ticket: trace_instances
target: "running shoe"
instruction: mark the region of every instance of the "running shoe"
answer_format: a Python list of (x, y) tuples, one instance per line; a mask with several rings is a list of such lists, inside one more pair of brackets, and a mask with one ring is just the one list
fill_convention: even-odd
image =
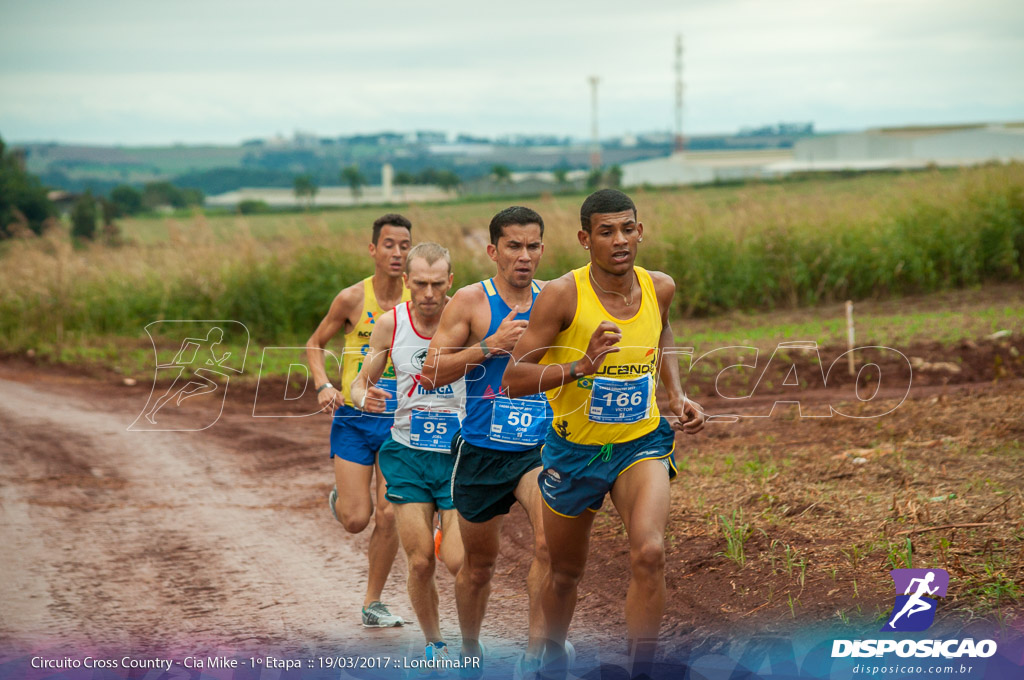
[(479, 642), (480, 650), (479, 655), (473, 656), (467, 656), (464, 652), (461, 657), (461, 664), (459, 670), (459, 676), (461, 680), (477, 680), (483, 676), (483, 664), (486, 651), (484, 644)]
[[(450, 667), (450, 656), (445, 642), (441, 641), (426, 644), (424, 657), (427, 662), (426, 666), (419, 669), (419, 678), (443, 678), (448, 676), (448, 670)], [(436, 662), (441, 662), (436, 666), (431, 665)]]
[(369, 606), (362, 608), (362, 623), (364, 627), (376, 627), (378, 628), (403, 626), (404, 620), (400, 617), (392, 614), (382, 602), (378, 601), (373, 601)]
[(329, 494), (328, 498), (330, 511), (335, 520), (340, 523), (340, 520), (337, 514), (336, 505), (338, 498), (338, 494), (336, 486), (334, 486)]
[(541, 667), (541, 658), (528, 656), (525, 652), (518, 657), (513, 669), (513, 680), (535, 680)]
[(513, 669), (513, 680), (535, 680), (550, 673), (553, 677), (567, 677), (567, 672), (574, 665), (576, 658), (576, 650), (570, 641), (565, 640), (564, 667), (560, 660), (550, 661), (544, 658), (530, 657), (523, 653), (517, 661)]
[(440, 550), (443, 537), (442, 530), (440, 524), (435, 526), (433, 537), (435, 557), (440, 560)]

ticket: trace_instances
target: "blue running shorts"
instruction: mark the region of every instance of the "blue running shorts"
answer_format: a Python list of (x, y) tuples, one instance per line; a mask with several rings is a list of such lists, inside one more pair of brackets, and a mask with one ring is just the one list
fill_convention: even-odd
[(585, 510), (597, 511), (601, 508), (604, 498), (620, 475), (638, 462), (654, 459), (663, 460), (670, 479), (677, 474), (673, 456), (675, 433), (665, 419), (661, 419), (655, 430), (635, 440), (603, 446), (574, 444), (559, 436), (553, 428), (549, 428), (541, 454), (543, 465), (538, 481), (544, 503), (555, 513), (567, 517), (577, 517)]
[(384, 441), (388, 438), (393, 421), (393, 414), (368, 414), (344, 404), (333, 414), (330, 438), (330, 455), (332, 459), (337, 456), (344, 460), (367, 466), (374, 465), (377, 453)]

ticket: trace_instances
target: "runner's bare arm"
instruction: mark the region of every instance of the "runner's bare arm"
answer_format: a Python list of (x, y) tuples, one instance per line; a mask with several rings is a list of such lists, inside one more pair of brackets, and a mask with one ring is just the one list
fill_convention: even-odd
[(610, 322), (602, 322), (595, 331), (585, 352), (581, 352), (580, 360), (556, 365), (543, 365), (539, 364), (559, 332), (568, 327), (574, 317), (576, 308), (576, 292), (574, 276), (570, 273), (548, 283), (536, 299), (529, 324), (512, 352), (512, 358), (503, 376), (502, 387), (513, 398), (534, 394), (558, 387), (579, 377), (596, 371), (607, 352), (619, 351), (614, 345), (622, 338), (618, 328)]
[[(427, 360), (424, 365), (421, 384), (428, 390), (457, 381), (475, 366), (497, 353), (510, 353), (527, 327), (527, 321), (514, 319), (519, 311), (516, 305), (503, 320), (492, 335), (484, 337), (490, 323), (489, 314), (479, 314), (480, 307), (488, 308), (487, 295), (478, 283), (457, 292), (443, 313), (439, 328), (431, 342)], [(446, 316), (452, 307), (456, 307), (449, 324)], [(486, 345), (486, 349), (480, 344), (481, 340)]]
[[(347, 331), (351, 325), (351, 319), (361, 310), (363, 303), (362, 282), (343, 289), (334, 299), (327, 314), (307, 341), (306, 346), (307, 361), (314, 381), (314, 386), (318, 387), (329, 381), (325, 367), (325, 348), (332, 338), (340, 331)], [(325, 389), (315, 395), (322, 410), (330, 414), (343, 403), (342, 392), (335, 387)]]
[(369, 348), (364, 358), (360, 370), (351, 386), (351, 395), (354, 405), (361, 410), (373, 413), (381, 413), (385, 411), (385, 405), (389, 393), (374, 386), (385, 370), (395, 330), (395, 313), (390, 312), (377, 319), (369, 341)]
[(693, 435), (703, 429), (705, 418), (699, 405), (689, 400), (682, 391), (677, 356), (673, 354), (666, 356), (665, 351), (675, 346), (675, 340), (670, 321), (670, 310), (675, 291), (675, 282), (670, 276), (661, 272), (650, 271), (657, 296), (662, 317), (663, 329), (659, 339), (659, 377), (668, 394), (669, 419), (674, 429)]
[(428, 354), (422, 369), (420, 383), (424, 389), (431, 390), (456, 381), (467, 373), (471, 368), (484, 360), (484, 354), (479, 345), (472, 344), (474, 330), (472, 326), (474, 308), (481, 303), (480, 297), (486, 305), (486, 297), (480, 284), (473, 284), (457, 291), (443, 310), (439, 325), (428, 347)]

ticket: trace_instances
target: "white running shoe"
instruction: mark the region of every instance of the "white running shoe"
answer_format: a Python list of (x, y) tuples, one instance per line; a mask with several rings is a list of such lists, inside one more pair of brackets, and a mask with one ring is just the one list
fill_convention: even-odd
[(400, 617), (392, 614), (382, 602), (378, 601), (374, 601), (369, 606), (362, 608), (362, 623), (364, 627), (372, 628), (395, 627), (404, 625), (404, 620)]

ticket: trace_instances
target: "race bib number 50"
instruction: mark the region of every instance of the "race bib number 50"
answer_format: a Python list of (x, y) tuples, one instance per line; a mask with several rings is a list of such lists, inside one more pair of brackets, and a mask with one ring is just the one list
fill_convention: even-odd
[(621, 380), (599, 377), (593, 379), (589, 415), (589, 421), (597, 423), (620, 424), (636, 423), (646, 419), (649, 415), (653, 390), (653, 380), (650, 375), (627, 380)]
[(410, 445), (415, 448), (445, 453), (449, 453), (451, 440), (460, 427), (458, 412), (421, 409), (416, 409), (411, 412), (410, 435)]
[(547, 399), (542, 397), (510, 399), (500, 396), (493, 400), (489, 439), (496, 442), (532, 446), (538, 443), (543, 437), (549, 422), (547, 418)]

